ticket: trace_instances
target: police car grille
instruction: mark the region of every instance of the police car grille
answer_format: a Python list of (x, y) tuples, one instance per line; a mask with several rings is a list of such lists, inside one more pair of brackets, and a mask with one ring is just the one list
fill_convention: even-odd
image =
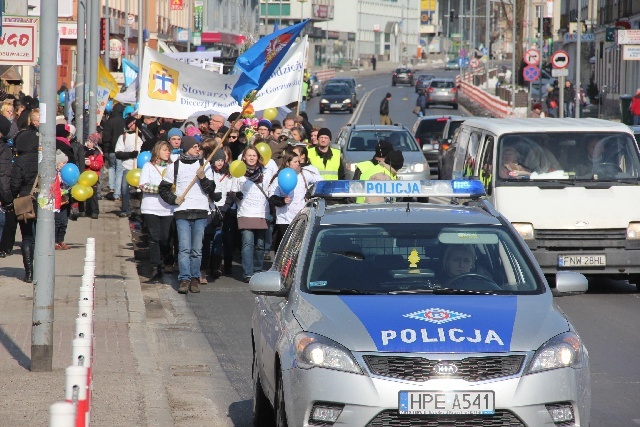
[(503, 410), (496, 410), (494, 415), (465, 415), (447, 416), (443, 415), (423, 416), (411, 416), (401, 415), (396, 411), (383, 411), (367, 424), (367, 427), (455, 427), (525, 427), (525, 424), (516, 416), (512, 412)]
[[(369, 355), (363, 357), (370, 371), (376, 375), (414, 381), (427, 381), (432, 378), (460, 378), (472, 382), (511, 376), (519, 372), (525, 357), (519, 355), (480, 357), (475, 357), (449, 361), (437, 360), (431, 360), (419, 357), (376, 356)], [(434, 366), (445, 362), (455, 364), (458, 369), (456, 374), (448, 375), (439, 375), (435, 373)]]

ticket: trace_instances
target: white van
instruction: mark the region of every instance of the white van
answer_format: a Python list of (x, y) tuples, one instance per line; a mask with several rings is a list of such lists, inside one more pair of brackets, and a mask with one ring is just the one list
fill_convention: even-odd
[(601, 275), (628, 280), (640, 289), (640, 154), (631, 129), (623, 124), (596, 119), (482, 119), (470, 118), (463, 123), (454, 142), (457, 146), (452, 173), (454, 179), (481, 179), (492, 204), (512, 223), (528, 244), (545, 274), (552, 275), (559, 270), (575, 270), (587, 275)]

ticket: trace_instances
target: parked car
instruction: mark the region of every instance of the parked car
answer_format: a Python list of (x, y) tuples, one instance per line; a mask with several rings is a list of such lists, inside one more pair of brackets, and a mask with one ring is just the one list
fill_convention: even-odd
[(637, 143), (640, 145), (640, 126), (630, 126), (633, 132)]
[(350, 113), (353, 113), (355, 105), (352, 99), (352, 90), (347, 84), (339, 83), (334, 83), (332, 84), (326, 84), (323, 90), (319, 106), (319, 113), (323, 115), (325, 111), (346, 111)]
[(391, 142), (394, 148), (403, 152), (404, 160), (404, 165), (398, 172), (398, 180), (428, 180), (430, 176), (429, 166), (418, 145), (408, 129), (400, 125), (347, 125), (340, 130), (334, 147), (340, 149), (342, 154), (342, 161), (345, 172), (345, 179), (352, 179), (357, 163), (372, 159), (378, 142), (384, 140)]
[(458, 90), (455, 81), (449, 78), (437, 78), (432, 80), (426, 90), (427, 102), (426, 107), (428, 108), (432, 105), (450, 105), (454, 110), (458, 110)]
[(431, 80), (435, 79), (435, 75), (433, 75), (422, 74), (417, 77), (415, 85), (415, 92), (418, 93), (419, 91), (427, 88)]
[(357, 94), (357, 88), (361, 86), (357, 84), (355, 79), (351, 77), (343, 77), (339, 78), (332, 78), (328, 80), (325, 84), (335, 84), (333, 83), (347, 84), (351, 88), (352, 94), (352, 101), (354, 102), (354, 106), (357, 106), (359, 101)]
[(459, 64), (457, 59), (452, 59), (446, 62), (445, 65), (445, 70), (459, 70), (460, 68)]
[(404, 84), (408, 84), (413, 87), (414, 82), (414, 78), (413, 71), (408, 68), (398, 68), (393, 72), (392, 79), (392, 86), (395, 86), (400, 83)]
[(439, 154), (439, 144), (443, 137), (443, 133), (449, 121), (453, 119), (459, 120), (462, 116), (435, 115), (418, 118), (413, 127), (412, 132), (430, 166), (432, 177), (438, 176)]

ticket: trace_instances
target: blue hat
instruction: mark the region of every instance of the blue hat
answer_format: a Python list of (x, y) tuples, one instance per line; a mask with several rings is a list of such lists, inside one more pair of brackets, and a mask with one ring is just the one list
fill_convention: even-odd
[(259, 121), (257, 127), (265, 126), (266, 127), (270, 130), (272, 129), (272, 124), (270, 120), (266, 119), (263, 119)]
[(182, 131), (178, 128), (172, 128), (168, 131), (167, 136), (169, 139), (174, 136), (178, 136), (182, 139), (183, 135)]

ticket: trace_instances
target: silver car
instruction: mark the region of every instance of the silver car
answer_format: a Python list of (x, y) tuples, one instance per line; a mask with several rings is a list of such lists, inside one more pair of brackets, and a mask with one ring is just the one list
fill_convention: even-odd
[(458, 110), (458, 91), (454, 79), (437, 78), (432, 80), (426, 90), (426, 104), (427, 108), (433, 105), (448, 105), (452, 106), (454, 110)]
[[(321, 426), (588, 426), (590, 421), (590, 376), (587, 350), (568, 319), (554, 304), (552, 293), (528, 248), (509, 222), (484, 201), (478, 199), (468, 205), (436, 205), (425, 203), (391, 203), (328, 206), (323, 199), (313, 199), (291, 223), (270, 271), (254, 274), (249, 285), (256, 298), (252, 323), (254, 406), (254, 425)], [(327, 181), (317, 184), (316, 195), (333, 197), (378, 196), (390, 197), (453, 196), (462, 199), (482, 193), (474, 181), (399, 182), (395, 181)], [(588, 280), (577, 272), (558, 272), (556, 293), (586, 292)]]
[(371, 160), (374, 156), (376, 147), (380, 141), (387, 140), (393, 145), (394, 149), (402, 151), (404, 159), (404, 165), (398, 172), (398, 180), (422, 180), (429, 179), (430, 175), (429, 165), (409, 130), (401, 126), (391, 125), (349, 125), (342, 128), (336, 140), (334, 147), (340, 149), (346, 179), (351, 179), (355, 173), (357, 164), (363, 161)]

